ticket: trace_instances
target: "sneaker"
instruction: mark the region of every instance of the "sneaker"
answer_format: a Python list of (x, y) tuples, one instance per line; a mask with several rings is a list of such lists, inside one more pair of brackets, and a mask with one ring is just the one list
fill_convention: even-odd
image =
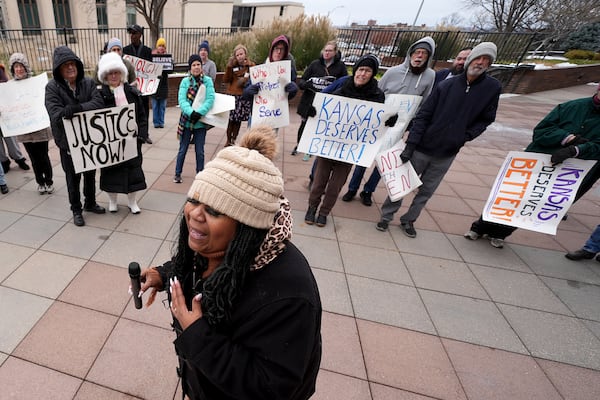
[(401, 228), (407, 237), (414, 238), (417, 236), (417, 233), (412, 222), (401, 222)]
[(463, 235), (463, 236), (468, 239), (471, 240), (476, 240), (480, 238), (481, 236), (480, 234), (472, 230), (470, 230)]
[(30, 168), (28, 164), (26, 163), (26, 159), (24, 158), (20, 158), (22, 159), (16, 160), (16, 162), (22, 170), (29, 170)]
[(324, 227), (327, 223), (327, 216), (323, 215), (319, 215), (317, 218), (316, 222), (316, 226), (319, 227)]
[(2, 194), (7, 194), (9, 191), (9, 189), (7, 185), (0, 185), (0, 190)]
[(488, 238), (490, 239), (490, 243), (493, 247), (498, 248), (503, 248), (504, 244), (504, 239), (496, 238)]
[(381, 221), (376, 224), (376, 228), (379, 232), (380, 231), (384, 232), (388, 230), (388, 222), (386, 221)]
[(355, 196), (357, 192), (358, 191), (353, 190), (349, 190), (343, 195), (342, 199), (343, 201), (348, 202), (352, 200)]
[(43, 195), (47, 193), (47, 190), (45, 185), (38, 185), (38, 186), (37, 190), (40, 195)]
[(317, 207), (309, 207), (306, 213), (304, 220), (306, 224), (311, 225), (315, 222), (316, 208)]
[(52, 184), (47, 184), (45, 185), (46, 191), (48, 194), (52, 194), (54, 191), (55, 190)]
[(302, 159), (302, 161), (310, 161), (308, 160), (312, 157), (311, 156), (310, 154), (305, 154)]
[(361, 199), (362, 204), (363, 204), (366, 206), (371, 206), (372, 204), (372, 193), (362, 191), (359, 195)]
[(180, 175), (175, 175), (173, 179), (173, 182), (176, 183), (182, 183), (182, 179)]
[(597, 253), (590, 252), (584, 249), (581, 249), (568, 253), (564, 256), (568, 259), (572, 260), (577, 261), (585, 259), (593, 259), (596, 254)]

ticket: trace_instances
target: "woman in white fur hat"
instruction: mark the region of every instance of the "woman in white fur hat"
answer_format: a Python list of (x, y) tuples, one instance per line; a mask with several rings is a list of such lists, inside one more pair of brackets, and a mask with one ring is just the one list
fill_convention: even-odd
[(128, 195), (128, 206), (133, 215), (141, 212), (136, 200), (136, 192), (147, 188), (142, 167), (141, 145), (148, 136), (148, 129), (147, 120), (139, 91), (127, 83), (127, 68), (118, 54), (110, 52), (102, 56), (98, 64), (98, 79), (102, 84), (99, 88), (106, 107), (112, 107), (135, 103), (137, 130), (137, 156), (131, 159), (118, 164), (102, 168), (100, 176), (100, 189), (106, 192), (109, 198), (109, 212), (118, 212), (117, 199), (117, 193), (124, 193)]

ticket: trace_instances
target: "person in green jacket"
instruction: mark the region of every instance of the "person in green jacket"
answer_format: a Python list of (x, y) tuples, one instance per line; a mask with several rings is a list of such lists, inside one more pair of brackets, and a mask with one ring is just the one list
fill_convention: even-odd
[[(576, 158), (588, 160), (600, 160), (600, 84), (593, 96), (570, 101), (557, 105), (534, 129), (532, 141), (524, 151), (551, 154), (551, 161), (554, 166), (569, 158)], [(481, 216), (471, 226), (470, 230), (464, 235), (466, 239), (475, 240), (486, 234), (491, 245), (497, 248), (502, 248), (506, 237), (513, 233), (517, 228), (505, 225), (484, 221)], [(600, 163), (597, 162), (585, 176), (576, 194), (574, 201), (582, 197), (594, 184), (600, 177)]]

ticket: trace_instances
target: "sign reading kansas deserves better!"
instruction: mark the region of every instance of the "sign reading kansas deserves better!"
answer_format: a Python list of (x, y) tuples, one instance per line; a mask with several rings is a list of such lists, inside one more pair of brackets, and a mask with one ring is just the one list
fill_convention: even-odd
[[(372, 164), (379, 149), (381, 139), (385, 130), (384, 123), (385, 104), (372, 102), (328, 94), (316, 93), (313, 104), (316, 109), (316, 116), (308, 119), (300, 142), (298, 146), (298, 151), (313, 155), (368, 167)], [(254, 113), (252, 117), (254, 122)]]
[(71, 120), (63, 119), (67, 139), (75, 170), (78, 173), (121, 163), (137, 156), (137, 140), (135, 136), (137, 129), (137, 124), (135, 120), (135, 105), (129, 104), (124, 106), (94, 110), (75, 114)]
[(551, 156), (547, 154), (524, 152), (510, 152), (501, 167), (491, 191), (483, 212), (483, 220), (555, 235), (557, 227), (573, 202), (577, 191), (584, 177), (595, 163), (594, 161), (570, 158), (559, 164), (553, 166), (550, 160)]

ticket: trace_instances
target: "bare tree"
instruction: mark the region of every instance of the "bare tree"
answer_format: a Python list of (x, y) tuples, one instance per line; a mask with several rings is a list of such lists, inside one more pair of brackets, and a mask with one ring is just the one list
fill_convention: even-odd
[(546, 5), (540, 20), (545, 24), (544, 29), (548, 34), (548, 40), (556, 41), (562, 38), (572, 31), (576, 30), (585, 25), (600, 21), (600, 2), (597, 0), (546, 0)]
[(137, 12), (138, 12), (145, 18), (150, 30), (150, 43), (155, 43), (159, 36), (159, 25), (163, 10), (168, 0), (130, 0), (129, 4), (133, 5)]
[(492, 29), (498, 32), (534, 31), (540, 28), (540, 16), (547, 0), (464, 0), (466, 6), (470, 9), (479, 9), (479, 12), (475, 14), (474, 25), (480, 29)]

